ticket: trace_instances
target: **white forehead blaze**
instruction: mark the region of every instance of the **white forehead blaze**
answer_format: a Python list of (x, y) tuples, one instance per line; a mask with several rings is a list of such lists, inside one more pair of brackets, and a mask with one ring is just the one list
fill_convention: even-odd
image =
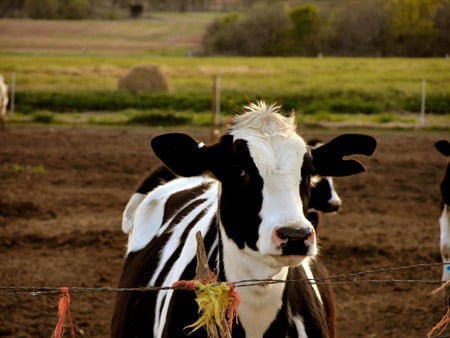
[(295, 131), (294, 117), (285, 117), (277, 113), (279, 108), (275, 106), (267, 106), (263, 104), (250, 106), (248, 111), (235, 119), (235, 124), (231, 132), (235, 139), (243, 139), (247, 141), (250, 154), (263, 180), (263, 189), (262, 194), (263, 198), (262, 207), (260, 212), (261, 222), (259, 229), (259, 238), (257, 244), (258, 248), (262, 254), (279, 254), (279, 247), (273, 242), (273, 234), (277, 228), (286, 227), (312, 227), (303, 213), (303, 208), (300, 193), (301, 173), (304, 157), (308, 150), (304, 141)]

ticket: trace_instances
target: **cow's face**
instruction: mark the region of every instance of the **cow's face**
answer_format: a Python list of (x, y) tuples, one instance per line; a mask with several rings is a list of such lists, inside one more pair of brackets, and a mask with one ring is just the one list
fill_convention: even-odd
[(299, 258), (316, 253), (316, 243), (314, 229), (306, 217), (305, 212), (309, 197), (309, 179), (313, 169), (311, 155), (302, 139), (295, 132), (287, 132), (269, 137), (259, 135), (250, 131), (234, 130), (232, 148), (229, 161), (230, 165), (228, 169), (220, 179), (222, 183), (220, 206), (220, 216), (225, 235), (241, 250), (253, 250), (255, 254), (280, 258), (281, 265), (300, 263)]
[(313, 255), (317, 252), (315, 233), (311, 224), (305, 216), (310, 192), (310, 179), (312, 175), (331, 176), (347, 176), (366, 170), (360, 162), (351, 159), (343, 160), (344, 156), (359, 154), (371, 155), (376, 148), (376, 140), (369, 136), (352, 134), (339, 136), (323, 146), (310, 151), (304, 141), (295, 131), (294, 118), (280, 115), (277, 107), (260, 103), (248, 106), (244, 114), (236, 116), (231, 131), (216, 144), (206, 147), (184, 134), (166, 134), (152, 139), (152, 148), (165, 165), (178, 175), (189, 176), (211, 173), (221, 182), (219, 210), (223, 246), (256, 257), (263, 256), (274, 266), (299, 264), (306, 255)]
[(309, 203), (309, 209), (313, 209), (317, 211), (328, 212), (336, 212), (342, 207), (342, 202), (335, 188), (333, 178), (328, 176), (324, 177), (316, 175), (311, 178), (311, 183), (312, 187), (311, 192), (311, 197)]

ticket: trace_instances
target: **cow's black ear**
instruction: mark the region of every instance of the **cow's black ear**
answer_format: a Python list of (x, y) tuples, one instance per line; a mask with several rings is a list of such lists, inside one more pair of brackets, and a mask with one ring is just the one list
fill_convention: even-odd
[(450, 145), (449, 141), (445, 140), (439, 140), (441, 141), (437, 141), (435, 144), (436, 149), (442, 154), (446, 156), (450, 156)]
[(204, 154), (205, 168), (217, 178), (221, 181), (224, 177), (226, 172), (230, 170), (231, 164), (231, 159), (233, 143), (233, 135), (226, 134), (220, 138), (219, 142), (213, 145), (204, 148)]
[(177, 175), (182, 176), (198, 176), (210, 171), (214, 176), (220, 177), (225, 169), (226, 164), (231, 162), (229, 158), (231, 153), (232, 135), (223, 135), (219, 142), (210, 146), (205, 146), (188, 135), (180, 133), (170, 133), (161, 135), (152, 139), (151, 144), (153, 151), (168, 168)]
[(203, 144), (198, 142), (188, 135), (180, 133), (169, 133), (154, 137), (151, 141), (151, 146), (154, 152), (167, 167), (176, 174), (182, 176), (194, 176), (201, 175), (205, 170), (202, 158), (201, 151)]
[(344, 156), (348, 156), (357, 154), (370, 156), (375, 151), (377, 143), (374, 137), (361, 134), (343, 134), (318, 148), (311, 151), (313, 158), (313, 163), (316, 173), (325, 176), (347, 176), (359, 173), (366, 170), (365, 166), (359, 161), (351, 159), (344, 159)]

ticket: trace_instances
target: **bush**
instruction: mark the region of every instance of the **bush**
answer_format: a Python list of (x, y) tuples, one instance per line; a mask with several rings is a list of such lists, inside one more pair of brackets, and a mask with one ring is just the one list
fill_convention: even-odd
[(55, 112), (74, 112), (97, 111), (117, 111), (130, 108), (150, 110), (151, 109), (177, 110), (208, 111), (211, 109), (211, 98), (209, 94), (203, 95), (181, 95), (173, 96), (166, 94), (134, 94), (126, 92), (93, 92), (88, 92), (16, 92), (16, 110), (25, 114), (33, 112), (37, 110), (47, 110)]
[(59, 2), (58, 13), (60, 18), (69, 19), (84, 19), (89, 17), (90, 11), (90, 5), (89, 0), (60, 0)]
[(280, 55), (280, 51), (282, 46), (283, 38), (290, 25), (290, 21), (287, 13), (281, 5), (277, 3), (272, 4), (257, 6), (252, 9), (241, 23), (239, 27), (241, 41), (240, 48), (241, 55), (256, 56), (269, 56)]
[(171, 113), (164, 113), (145, 113), (137, 114), (129, 118), (127, 124), (149, 125), (152, 126), (170, 126), (187, 124), (192, 122), (192, 119), (187, 116)]
[(56, 115), (51, 112), (47, 111), (41, 111), (34, 113), (32, 116), (32, 121), (35, 122), (48, 124), (52, 122), (53, 122), (55, 116)]
[(139, 17), (142, 13), (144, 8), (142, 4), (130, 4), (129, 6), (130, 16), (133, 18), (135, 18)]
[(134, 93), (145, 93), (164, 92), (168, 92), (169, 88), (168, 83), (166, 77), (162, 73), (157, 66), (149, 65), (144, 65), (140, 66), (137, 66), (130, 70), (128, 74), (127, 74), (118, 81), (118, 90), (128, 91)]
[(238, 14), (232, 13), (234, 14), (229, 14), (212, 22), (206, 29), (206, 31), (202, 38), (203, 52), (208, 55), (215, 54), (233, 54), (237, 55), (238, 53), (240, 41), (239, 36), (239, 22), (242, 17)]
[(246, 15), (242, 17), (236, 14), (231, 14), (212, 22), (207, 28), (206, 32), (203, 38), (203, 49), (206, 54), (224, 54), (254, 56), (259, 56), (280, 55), (280, 49), (282, 45), (282, 39), (290, 24), (289, 18), (283, 7), (279, 3), (267, 4), (257, 6), (251, 9)]
[(389, 40), (388, 29), (388, 19), (389, 15), (386, 6), (383, 6), (383, 0), (371, 0), (363, 2), (350, 4), (336, 12), (333, 21), (333, 33), (327, 42), (329, 50), (335, 55), (369, 55), (373, 56), (380, 55), (384, 55)]
[(289, 11), (289, 16), (292, 23), (292, 28), (287, 31), (287, 46), (289, 54), (312, 54), (312, 49), (314, 44), (311, 38), (315, 32), (317, 24), (318, 12), (317, 7), (313, 5), (307, 4), (295, 8)]
[(24, 7), (26, 15), (33, 19), (53, 19), (57, 17), (58, 5), (59, 5), (58, 0), (42, 0), (38, 1), (34, 0), (26, 0)]
[(88, 17), (90, 13), (90, 4), (89, 0), (26, 0), (25, 5), (25, 12), (30, 18), (37, 19), (54, 19), (58, 18), (63, 19), (83, 19)]
[[(126, 92), (72, 92), (68, 93), (58, 92), (16, 92), (16, 111), (26, 114), (37, 111), (66, 112), (107, 111), (119, 111), (127, 109), (173, 111), (207, 112), (211, 110), (211, 98), (209, 94), (182, 94), (176, 95), (162, 94), (133, 94)], [(236, 113), (238, 108), (252, 100), (263, 99), (276, 99), (287, 111), (300, 109), (304, 114), (312, 114), (323, 111), (338, 113), (359, 113), (374, 114), (389, 111), (405, 111), (416, 112), (420, 111), (420, 96), (392, 96), (382, 98), (356, 92), (338, 92), (323, 93), (302, 93), (287, 95), (278, 95), (272, 98), (268, 97), (244, 97), (238, 92), (224, 92), (221, 96), (221, 110), (223, 114)], [(440, 94), (442, 95), (427, 95), (426, 111), (444, 115), (450, 111), (450, 95)]]

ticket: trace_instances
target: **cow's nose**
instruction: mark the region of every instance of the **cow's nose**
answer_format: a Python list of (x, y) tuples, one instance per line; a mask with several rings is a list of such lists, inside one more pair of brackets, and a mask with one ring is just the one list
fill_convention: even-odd
[(341, 207), (341, 203), (339, 202), (331, 201), (329, 204), (329, 211), (331, 212), (335, 212), (339, 211), (339, 210)]
[(276, 230), (274, 235), (275, 239), (282, 251), (283, 255), (304, 255), (308, 254), (308, 249), (314, 244), (315, 238), (315, 234), (313, 228), (311, 227), (294, 228), (290, 227), (283, 227)]

